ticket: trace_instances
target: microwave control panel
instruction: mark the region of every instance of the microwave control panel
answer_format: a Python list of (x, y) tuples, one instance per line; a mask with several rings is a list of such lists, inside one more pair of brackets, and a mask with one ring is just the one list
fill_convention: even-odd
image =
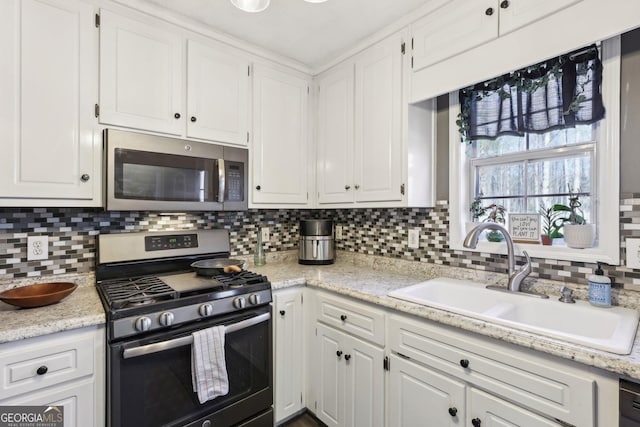
[(237, 162), (227, 162), (226, 167), (226, 188), (225, 201), (240, 202), (244, 201), (244, 164)]

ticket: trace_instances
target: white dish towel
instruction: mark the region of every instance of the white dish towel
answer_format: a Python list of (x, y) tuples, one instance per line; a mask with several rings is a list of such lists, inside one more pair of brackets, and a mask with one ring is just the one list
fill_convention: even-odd
[(224, 346), (225, 344), (225, 326), (217, 326), (202, 330), (193, 333), (192, 358), (192, 373), (193, 391), (197, 392), (200, 404), (228, 393), (229, 389), (229, 384), (226, 366)]

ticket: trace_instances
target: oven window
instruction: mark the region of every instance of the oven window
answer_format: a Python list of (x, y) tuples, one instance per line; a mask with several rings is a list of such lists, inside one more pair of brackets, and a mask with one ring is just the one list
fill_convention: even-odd
[[(179, 426), (219, 411), (221, 420), (238, 422), (270, 407), (272, 401), (265, 402), (265, 396), (271, 397), (271, 367), (270, 322), (264, 322), (229, 334), (225, 336), (225, 354), (229, 383), (229, 393), (200, 405), (197, 395), (193, 390), (191, 372), (191, 345), (122, 360), (122, 346), (113, 346), (111, 357), (111, 412), (111, 425), (125, 427)], [(175, 335), (166, 339), (174, 339)]]
[(218, 165), (217, 160), (124, 149), (115, 149), (115, 183), (114, 192), (116, 198), (125, 199), (205, 202), (217, 200)]

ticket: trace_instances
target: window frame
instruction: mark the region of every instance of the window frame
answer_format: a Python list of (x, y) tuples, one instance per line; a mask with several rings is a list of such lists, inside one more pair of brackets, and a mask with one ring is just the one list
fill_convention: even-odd
[[(597, 191), (597, 195), (594, 201), (594, 212), (597, 223), (598, 246), (586, 249), (576, 249), (563, 246), (547, 246), (532, 244), (515, 244), (516, 255), (521, 255), (524, 249), (533, 257), (547, 259), (586, 262), (592, 263), (600, 261), (613, 265), (618, 265), (620, 261), (620, 230), (619, 226), (620, 182), (620, 37), (617, 36), (602, 42), (601, 56), (604, 70), (602, 85), (603, 102), (606, 110), (606, 115), (596, 128), (596, 141), (594, 161), (597, 172), (593, 178)], [(485, 254), (506, 254), (506, 243), (479, 242), (476, 249), (468, 249), (462, 245), (465, 235), (465, 224), (468, 220), (473, 178), (470, 174), (469, 160), (465, 153), (467, 145), (461, 141), (456, 121), (460, 108), (457, 91), (449, 94), (449, 169), (450, 220), (449, 247), (455, 251), (470, 251)]]

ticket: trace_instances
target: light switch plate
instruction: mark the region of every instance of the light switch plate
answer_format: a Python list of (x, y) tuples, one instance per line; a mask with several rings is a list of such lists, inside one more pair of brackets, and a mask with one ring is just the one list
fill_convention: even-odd
[(636, 269), (640, 269), (640, 238), (625, 238), (626, 250), (626, 264), (628, 268)]
[(45, 236), (27, 236), (27, 261), (38, 260), (47, 260), (49, 255), (48, 236), (44, 235)]
[(268, 242), (270, 239), (270, 231), (269, 227), (262, 227), (261, 230), (261, 234), (262, 232), (261, 238), (263, 242)]
[(335, 228), (335, 236), (336, 240), (342, 240), (343, 238), (343, 229), (342, 225), (336, 225)]
[(419, 248), (419, 241), (420, 237), (418, 229), (410, 229), (408, 232), (408, 247), (411, 248), (415, 249)]

